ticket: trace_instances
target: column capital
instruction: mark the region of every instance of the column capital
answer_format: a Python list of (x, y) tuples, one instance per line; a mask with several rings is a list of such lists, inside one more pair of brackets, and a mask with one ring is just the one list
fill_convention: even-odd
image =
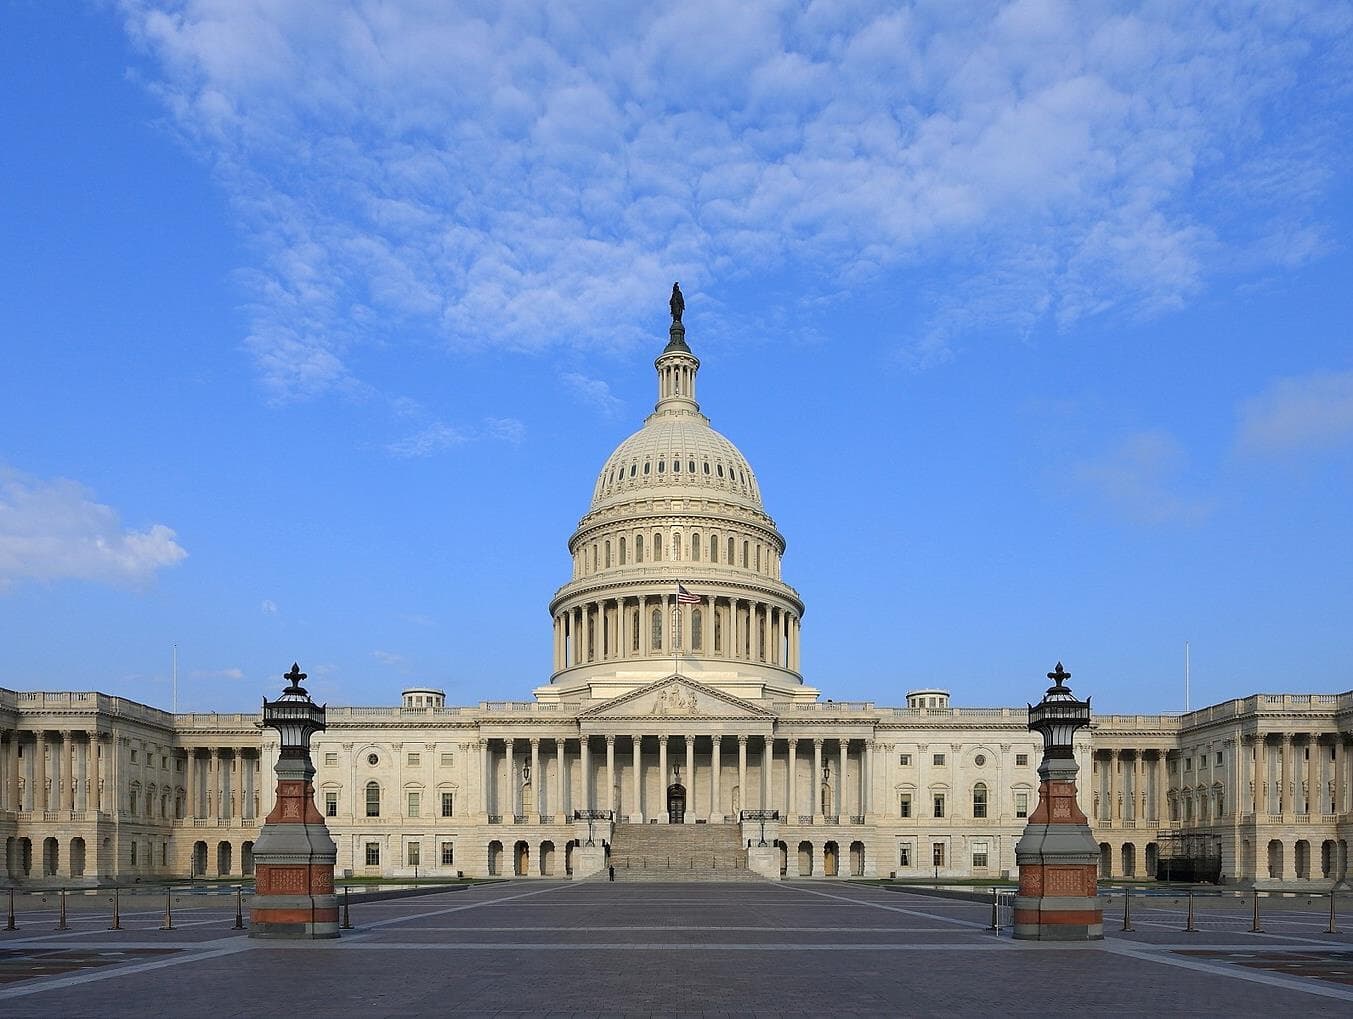
[(738, 734), (737, 739), (739, 744), (745, 746), (749, 741), (749, 734)]
[(824, 738), (819, 737), (815, 737), (811, 740), (815, 748), (821, 748), (825, 742)]
[(660, 734), (657, 738), (659, 742), (660, 746), (664, 747), (668, 744), (669, 736), (665, 734)]
[(532, 750), (537, 750), (541, 741), (539, 737), (529, 737), (529, 744)]
[(616, 740), (616, 735), (612, 734), (608, 734), (604, 737), (608, 748), (613, 746)]

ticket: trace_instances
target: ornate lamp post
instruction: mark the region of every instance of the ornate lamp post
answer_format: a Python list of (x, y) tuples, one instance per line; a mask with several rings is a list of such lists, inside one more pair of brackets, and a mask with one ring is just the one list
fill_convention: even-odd
[(1097, 894), (1098, 851), (1085, 816), (1076, 801), (1076, 764), (1072, 745), (1076, 731), (1090, 725), (1090, 702), (1077, 700), (1065, 683), (1071, 677), (1059, 662), (1048, 678), (1055, 682), (1038, 705), (1029, 705), (1028, 729), (1042, 735), (1045, 752), (1037, 772), (1040, 778), (1039, 801), (1015, 849), (1020, 878), (1019, 890), (1014, 903), (1014, 935), (1016, 939), (1073, 941), (1102, 939), (1103, 910)]
[(307, 678), (295, 663), (284, 677), (289, 683), (277, 701), (263, 700), (261, 726), (277, 729), (280, 738), (275, 805), (265, 821), (254, 848), (256, 891), (250, 905), (250, 937), (308, 939), (339, 937), (337, 900), (333, 879), (337, 848), (314, 801), (313, 779), (315, 772), (309, 752), (313, 733), (325, 730), (325, 707), (315, 705), (300, 683)]

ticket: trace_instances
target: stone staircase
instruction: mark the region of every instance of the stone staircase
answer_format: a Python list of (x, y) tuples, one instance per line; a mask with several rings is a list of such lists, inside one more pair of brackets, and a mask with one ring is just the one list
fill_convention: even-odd
[(634, 824), (622, 823), (615, 826), (612, 838), (610, 863), (614, 867), (616, 882), (760, 881), (764, 879), (748, 869), (747, 851), (743, 848), (739, 824)]

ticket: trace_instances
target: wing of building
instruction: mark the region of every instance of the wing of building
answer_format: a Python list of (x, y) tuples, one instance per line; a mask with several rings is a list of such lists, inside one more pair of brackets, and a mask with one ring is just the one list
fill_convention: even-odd
[[(899, 707), (822, 699), (800, 671), (804, 599), (781, 576), (786, 541), (764, 506), (754, 469), (733, 443), (713, 428), (697, 402), (698, 361), (677, 317), (656, 363), (659, 397), (653, 413), (604, 461), (588, 508), (568, 542), (573, 574), (550, 600), (554, 667), (531, 700), (448, 707), (439, 689), (405, 689), (400, 707), (330, 707), (327, 729), (314, 740), (317, 797), (339, 847), (339, 875), (585, 876), (615, 866), (618, 879), (884, 876), (997, 877), (1014, 869), (1014, 846), (1036, 801), (1039, 748), (1022, 707), (952, 708), (946, 690), (913, 690)], [(25, 881), (250, 874), (252, 841), (270, 808), (276, 745), (258, 731), (256, 715), (173, 714), (103, 693), (0, 690), (0, 831), (7, 877)], [(1093, 820), (1104, 876), (1150, 877), (1169, 866), (1235, 883), (1324, 888), (1347, 877), (1353, 694), (1255, 694), (1182, 715), (1098, 716), (1077, 742), (1083, 809)]]

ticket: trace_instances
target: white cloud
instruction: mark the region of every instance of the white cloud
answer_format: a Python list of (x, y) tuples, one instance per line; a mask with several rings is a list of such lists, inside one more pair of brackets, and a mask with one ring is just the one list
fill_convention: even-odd
[(389, 455), (399, 459), (425, 458), (468, 441), (469, 437), (462, 431), (441, 422), (437, 422), (407, 437), (387, 444), (384, 449)]
[(1073, 3), (991, 2), (952, 18), (940, 7), (901, 11), (891, 4), (688, 3), (675, 10), (639, 5), (574, 13), (513, 3), (463, 10), (453, 5), (389, 5), (372, 0), (221, 3), (217, 0), (122, 0), (128, 32), (151, 58), (151, 86), (226, 189), (260, 258), (243, 276), (251, 295), (248, 344), (264, 381), (277, 396), (365, 390), (351, 367), (353, 352), (422, 331), (458, 347), (617, 347), (661, 327), (662, 296), (676, 277), (695, 295), (737, 278), (789, 270), (804, 307), (863, 285), (900, 292), (916, 289), (915, 265), (928, 266), (912, 361), (929, 364), (970, 334), (1071, 326), (1090, 315), (1155, 315), (1186, 303), (1219, 277), (1287, 268), (1318, 255), (1327, 245), (1318, 212), (1346, 150), (1336, 110), (1353, 13), (1337, 5), (1261, 5), (1236, 16), (1233, 3), (1163, 4), (1116, 12)]
[(1160, 430), (1150, 430), (1129, 435), (1099, 458), (1079, 464), (1074, 471), (1075, 479), (1087, 486), (1105, 503), (1134, 522), (1156, 524), (1171, 522), (1197, 523), (1208, 515), (1211, 509), (1204, 499), (1179, 492), (1180, 480), (1188, 466), (1188, 455), (1178, 441), (1168, 433)]
[(156, 522), (143, 530), (125, 529), (115, 509), (94, 501), (91, 491), (69, 479), (42, 480), (0, 467), (0, 589), (21, 578), (45, 581), (68, 579), (88, 580), (116, 584), (135, 584), (147, 581), (159, 570), (179, 563), (189, 554), (177, 542), (174, 530)]
[(384, 665), (397, 668), (403, 668), (407, 663), (405, 658), (401, 654), (383, 650), (375, 650), (371, 652), (372, 657), (376, 659)]
[(484, 419), (484, 427), (487, 437), (505, 441), (516, 446), (525, 440), (527, 430), (525, 424), (516, 418), (503, 418), (489, 417)]
[(1239, 445), (1242, 451), (1261, 454), (1279, 454), (1325, 449), (1353, 442), (1353, 370), (1279, 379), (1265, 392), (1245, 402), (1240, 410)]
[(265, 599), (260, 603), (260, 608), (262, 612), (268, 615), (276, 615), (279, 610), (277, 603), (270, 599)]
[(578, 401), (608, 417), (615, 417), (624, 407), (623, 401), (614, 395), (606, 381), (592, 378), (577, 372), (568, 372), (561, 375), (561, 380)]

